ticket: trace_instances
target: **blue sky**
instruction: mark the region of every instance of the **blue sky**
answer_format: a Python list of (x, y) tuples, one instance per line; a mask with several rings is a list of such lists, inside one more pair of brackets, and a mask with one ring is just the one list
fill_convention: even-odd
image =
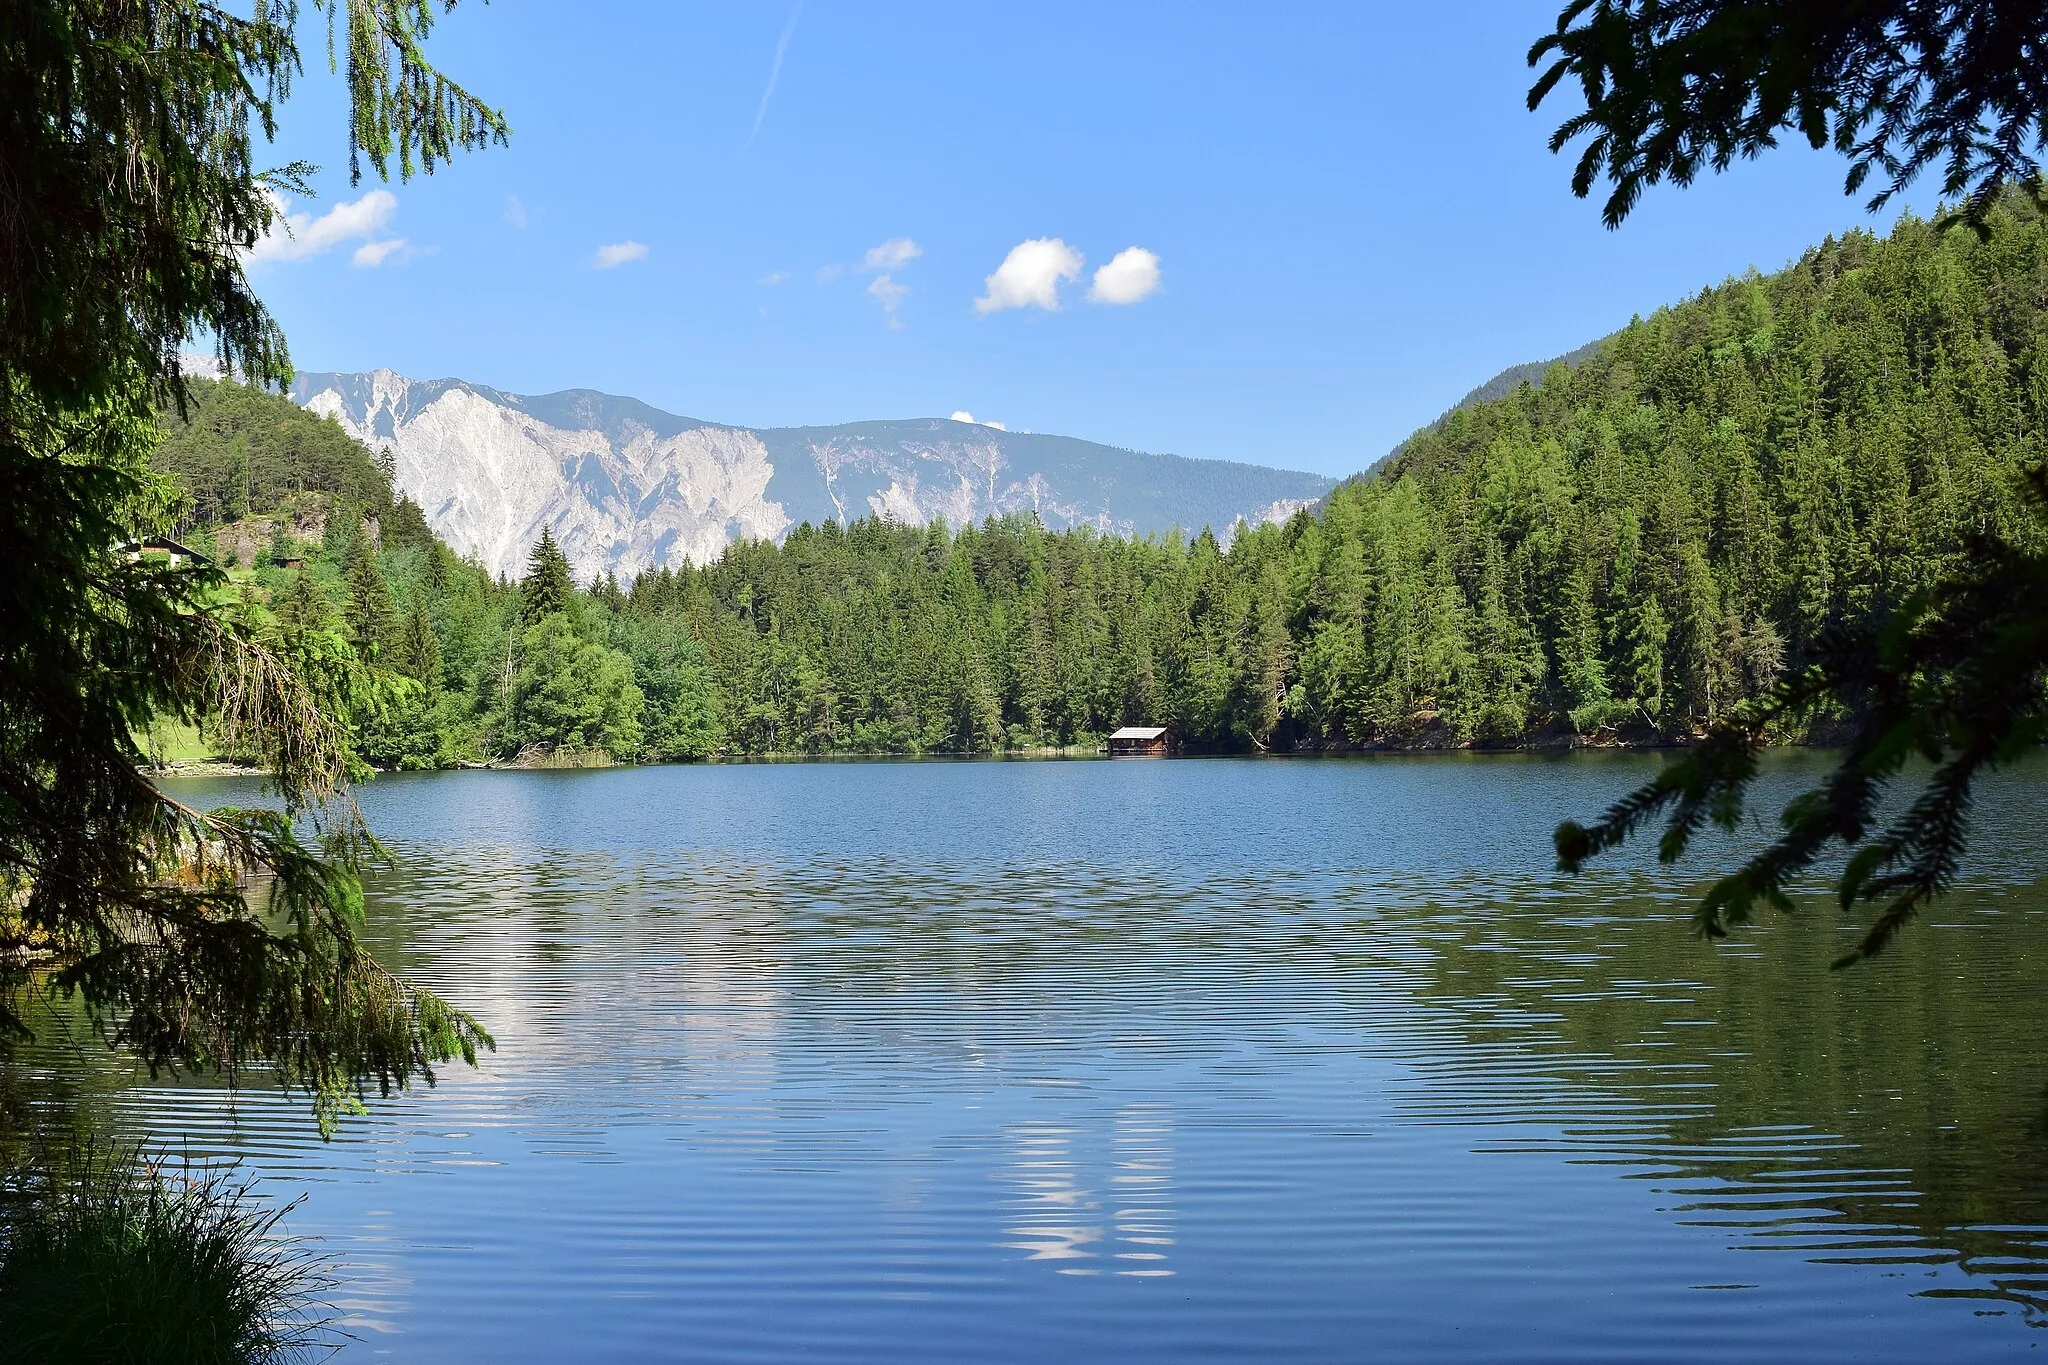
[(419, 378), (455, 376), (522, 393), (591, 386), (706, 420), (771, 426), (971, 412), (981, 419), (1144, 449), (1346, 474), (1361, 468), (1500, 368), (1557, 354), (1747, 267), (1776, 268), (1825, 235), (1874, 221), (1841, 192), (1842, 162), (1795, 145), (1686, 190), (1656, 189), (1618, 233), (1568, 190), (1570, 162), (1545, 146), (1566, 105), (1527, 114), (1524, 51), (1556, 13), (1556, 3), (1204, 5), (710, 4), (502, 1), (461, 7), (435, 30), (432, 52), (445, 70), (507, 111), (514, 140), (402, 185), (348, 185), (339, 90), (308, 27), (309, 66), (273, 154), (323, 164), (297, 238), (251, 266), (303, 369), (393, 368)]

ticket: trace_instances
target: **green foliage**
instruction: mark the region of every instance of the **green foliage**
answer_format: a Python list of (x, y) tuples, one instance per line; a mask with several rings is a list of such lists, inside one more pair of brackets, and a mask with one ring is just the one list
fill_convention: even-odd
[(429, 689), (438, 687), (441, 679), (441, 648), (433, 630), (431, 620), (423, 603), (415, 601), (398, 634), (392, 663), (402, 674)]
[(328, 599), (311, 576), (302, 568), (292, 572), (286, 589), (273, 600), (275, 618), (288, 637), (328, 630), (331, 626), (334, 614)]
[[(2032, 283), (2048, 265), (2048, 232), (2032, 209), (2010, 204), (1989, 218), (1984, 240), (1904, 219), (1887, 240), (1860, 233), (1821, 246), (1778, 275), (1738, 279), (1627, 327), (1580, 364), (1416, 434), (1381, 475), (1338, 488), (1315, 516), (1239, 533), (1225, 551), (1211, 538), (1130, 542), (1000, 521), (954, 533), (873, 523), (796, 529), (781, 548), (740, 544), (705, 569), (643, 576), (627, 594), (626, 616), (681, 617), (704, 647), (725, 744), (737, 750), (976, 749), (1074, 740), (1125, 723), (1168, 722), (1198, 748), (1514, 742), (1611, 732), (1641, 740), (1695, 738), (1808, 663), (1830, 633), (1881, 621), (1968, 558), (1972, 527), (1990, 524), (2029, 536), (2018, 472), (2040, 456), (2044, 313)], [(1794, 738), (1820, 716), (1783, 714), (1770, 735)]]
[[(1786, 807), (1777, 840), (1711, 889), (1695, 915), (1699, 933), (1720, 938), (1760, 901), (1789, 911), (1795, 882), (1835, 843), (1856, 850), (1837, 882), (1840, 905), (1874, 904), (1879, 912), (1842, 966), (1880, 952), (1900, 927), (1953, 884), (1967, 840), (1972, 786), (1978, 774), (2036, 749), (2048, 731), (2048, 626), (2035, 605), (2048, 598), (2048, 554), (2022, 548), (2005, 537), (1985, 537), (1970, 545), (1969, 567), (1908, 602), (1878, 631), (1842, 630), (1825, 637), (1806, 666), (1717, 728), (1701, 746), (1615, 805), (1591, 828), (1568, 821), (1555, 836), (1561, 870), (1573, 871), (1662, 815), (1666, 819), (1659, 857), (1674, 862), (1707, 823), (1731, 830), (1741, 823), (1759, 752), (1774, 728), (1790, 720), (1839, 709), (1851, 719), (1842, 763), (1824, 782)], [(1934, 766), (1918, 797), (1886, 823), (1879, 811), (1908, 763), (1918, 758)], [(2039, 530), (2048, 530), (2048, 475), (2036, 471), (2027, 484)]]
[[(9, 911), (0, 922), (0, 1027), (23, 1031), (13, 993), (32, 988), (79, 996), (100, 1033), (154, 1069), (195, 1068), (237, 1077), (261, 1061), (281, 1083), (310, 1092), (324, 1126), (355, 1103), (359, 1082), (398, 1086), (489, 1040), (472, 1021), (390, 979), (357, 944), (357, 873), (368, 843), (343, 788), (354, 758), (334, 716), (347, 716), (363, 684), (348, 646), (317, 629), (275, 635), (258, 615), (220, 594), (215, 572), (107, 557), (121, 510), (136, 507), (147, 482), (118, 463), (147, 442), (147, 430), (105, 419), (71, 433), (68, 445), (94, 461), (77, 466), (29, 454), (0, 460), (0, 494), (52, 550), (8, 574), (0, 618), (12, 646), (0, 666), (0, 769), (17, 776), (0, 799), (0, 879)], [(156, 718), (190, 722), (206, 717), (228, 750), (258, 757), (275, 775), (286, 809), (195, 812), (166, 798), (143, 777), (134, 736)], [(273, 932), (247, 905), (238, 881), (252, 867), (272, 873), (271, 911), (286, 932)], [(315, 845), (303, 843), (293, 819), (312, 817)], [(100, 571), (81, 581), (71, 570), (99, 556)]]
[(265, 6), (248, 20), (193, 1), (111, 7), (54, 0), (28, 0), (6, 7), (0, 32), (0, 155), (21, 198), (0, 229), (1, 362), (7, 367), (9, 403), (43, 407), (54, 417), (133, 397), (135, 385), (175, 381), (177, 350), (194, 331), (211, 332), (232, 370), (267, 382), (288, 369), (282, 335), (245, 283), (238, 253), (252, 248), (273, 221), (276, 200), (252, 163), (251, 124), (265, 132), (298, 64), (286, 15)]
[(1875, 169), (1891, 182), (1869, 202), (1874, 211), (1930, 166), (1941, 165), (1947, 198), (1968, 197), (1972, 221), (2008, 187), (2032, 186), (2039, 172), (2038, 153), (2048, 135), (2041, 118), (2040, 93), (2048, 82), (2048, 16), (2039, 5), (2008, 0), (1868, 0), (1855, 4), (1814, 4), (1807, 0), (1572, 0), (1527, 56), (1532, 68), (1547, 63), (1527, 99), (1532, 111), (1567, 77), (1578, 83), (1586, 108), (1560, 125), (1550, 141), (1554, 152), (1584, 136), (1572, 186), (1582, 198), (1603, 178), (1614, 186), (1603, 213), (1610, 228), (1622, 222), (1648, 184), (1689, 184), (1703, 167), (1719, 171), (1776, 145), (1780, 132), (1794, 132), (1816, 148), (1830, 145), (1851, 160), (1846, 189), (1853, 194)]
[(593, 749), (630, 757), (639, 747), (644, 696), (634, 683), (631, 664), (624, 655), (580, 637), (566, 613), (555, 612), (517, 630), (507, 738), (513, 750)]
[(230, 381), (192, 381), (182, 413), (174, 406), (165, 415), (166, 436), (152, 457), (152, 467), (176, 480), (190, 501), (176, 530), (221, 524), (279, 508), (298, 493), (329, 493), (339, 506), (358, 509), (386, 523), (393, 519), (394, 498), (390, 478), (371, 453), (330, 418), (316, 416), (279, 395)]
[[(309, 167), (257, 175), (252, 152), (299, 68), (295, 5), (261, 3), (247, 19), (195, 0), (112, 5), (29, 0), (0, 8), (0, 159), (9, 189), (0, 224), (0, 537), (12, 559), (0, 595), (0, 1026), (19, 1034), (24, 991), (73, 995), (103, 1038), (156, 1070), (197, 1069), (235, 1080), (259, 1072), (311, 1095), (324, 1129), (374, 1082), (382, 1090), (433, 1077), (432, 1067), (490, 1042), (476, 1022), (385, 974), (361, 945), (359, 872), (373, 848), (345, 788), (360, 766), (346, 724), (387, 689), (311, 607), (291, 630), (227, 588), (217, 570), (125, 561), (113, 548), (136, 530), (164, 531), (175, 521), (173, 487), (145, 470), (164, 406), (190, 411), (176, 356), (191, 335), (211, 335), (227, 370), (266, 385), (289, 378), (283, 337), (246, 282), (241, 260), (276, 220), (275, 186), (292, 186)], [(433, 6), (336, 0), (350, 70), (351, 140), (381, 169), (395, 147), (403, 170), (502, 132), (502, 122), (424, 67), (417, 48)], [(195, 812), (150, 785), (135, 738), (152, 724), (206, 722), (228, 750), (257, 758), (274, 776), (280, 808)], [(243, 892), (260, 877), (272, 888), (263, 912)]]
[[(200, 0), (162, 0), (113, 6), (63, 0), (20, 0), (0, 15), (0, 163), (9, 166), (14, 208), (0, 220), (0, 361), (9, 373), (5, 401), (69, 413), (178, 387), (177, 354), (189, 335), (212, 335), (226, 369), (262, 385), (289, 377), (283, 336), (246, 283), (240, 257), (273, 225), (277, 210), (273, 186), (294, 186), (311, 167), (255, 172), (252, 133), (273, 134), (277, 111), (300, 68), (296, 5), (263, 3), (247, 19)], [(322, 8), (345, 29), (351, 160), (361, 151), (383, 175), (394, 152), (405, 175), (417, 164), (430, 170), (452, 150), (505, 140), (505, 121), (431, 68), (420, 46), (436, 15), (433, 3), (336, 0)]]
[(599, 599), (612, 603), (612, 641), (629, 662), (632, 679), (643, 694), (641, 757), (654, 761), (698, 761), (712, 756), (723, 743), (723, 731), (716, 708), (711, 677), (702, 648), (681, 617), (674, 615), (625, 615), (623, 594), (612, 600), (607, 593)]
[(372, 660), (391, 653), (398, 641), (398, 623), (389, 590), (366, 537), (358, 535), (353, 540), (346, 557), (345, 580), (347, 599), (344, 613), (351, 639), (359, 653)]
[[(1761, 900), (1789, 910), (1793, 885), (1835, 841), (1854, 851), (1836, 885), (1841, 905), (1880, 908), (1846, 965), (1878, 953), (1902, 925), (1951, 886), (1967, 843), (1973, 784), (1980, 772), (2036, 747), (2048, 731), (2048, 478), (2038, 431), (2042, 365), (2040, 214), (2048, 199), (2037, 154), (2047, 142), (2048, 12), (2034, 4), (1897, 0), (1837, 7), (1773, 0), (1572, 0), (1528, 61), (1552, 59), (1528, 97), (1532, 110), (1568, 75), (1579, 80), (1587, 108), (1556, 130), (1553, 151), (1587, 135), (1572, 183), (1582, 197), (1602, 177), (1613, 184), (1605, 221), (1617, 227), (1646, 186), (1760, 153), (1787, 127), (1851, 157), (1850, 193), (1876, 168), (1892, 179), (1873, 209), (1939, 162), (1953, 208), (1938, 221), (1972, 226), (1969, 244), (1906, 223), (1886, 251), (1818, 259), (1810, 288), (1831, 310), (1808, 322), (1758, 299), (1751, 330), (1707, 338), (1688, 388), (1713, 393), (1720, 369), (1781, 363), (1784, 380), (1752, 395), (1750, 423), (1722, 421), (1735, 451), (1760, 442), (1786, 494), (1778, 508), (1758, 496), (1764, 468), (1735, 463), (1713, 529), (1726, 543), (1777, 523), (1815, 547), (1801, 562), (1745, 566), (1780, 603), (1770, 619), (1723, 601), (1718, 653), (1707, 646), (1712, 622), (1679, 618), (1679, 677), (1708, 701), (1777, 675), (1790, 644), (1793, 668), (1773, 687), (1718, 712), (1701, 748), (1613, 806), (1590, 828), (1568, 820), (1555, 833), (1560, 868), (1569, 871), (1665, 815), (1660, 856), (1675, 860), (1706, 821), (1731, 827), (1741, 819), (1758, 749), (1779, 726), (1844, 716), (1850, 741), (1836, 772), (1786, 808), (1778, 840), (1711, 890), (1696, 914), (1699, 931), (1717, 937)], [(1934, 774), (1906, 811), (1874, 834), (1879, 804), (1913, 756), (1934, 764)], [(1693, 589), (1700, 588), (1696, 547), (1678, 547)], [(1791, 376), (1787, 350), (1807, 360), (1806, 374)], [(1908, 226), (1917, 230), (1919, 249), (1898, 250)], [(1651, 619), (1637, 632), (1643, 642), (1667, 623)]]
[(575, 616), (576, 612), (576, 592), (567, 561), (548, 528), (544, 527), (530, 554), (527, 574), (521, 585), (520, 618), (521, 626), (532, 626), (553, 615)]
[(278, 1225), (288, 1208), (264, 1213), (227, 1168), (150, 1164), (135, 1152), (85, 1149), (9, 1190), (0, 1230), (0, 1362), (75, 1362), (79, 1365), (138, 1365), (142, 1362), (243, 1365), (317, 1358), (334, 1345), (312, 1313), (314, 1297), (328, 1286), (319, 1261), (279, 1239)]

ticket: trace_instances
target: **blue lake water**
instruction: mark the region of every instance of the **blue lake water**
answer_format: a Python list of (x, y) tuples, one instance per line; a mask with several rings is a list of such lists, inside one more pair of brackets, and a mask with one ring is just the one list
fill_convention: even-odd
[[(380, 778), (361, 797), (397, 863), (371, 887), (372, 934), (385, 960), (475, 1011), (501, 1044), (479, 1069), (382, 1102), (322, 1144), (301, 1101), (134, 1078), (104, 1098), (122, 1122), (198, 1152), (238, 1154), (278, 1197), (307, 1194), (290, 1225), (338, 1258), (347, 1361), (1703, 1360), (2009, 1359), (2036, 1348), (2048, 1319), (2048, 1010), (2039, 824), (2048, 770), (2003, 777), (1987, 795), (1971, 882), (1888, 958), (1843, 974), (1826, 969), (1852, 929), (1823, 898), (1714, 947), (1689, 938), (1684, 916), (1714, 857), (1664, 870), (1639, 853), (1572, 880), (1550, 871), (1549, 827), (1596, 810), (1659, 760), (1614, 756), (800, 764)], [(1795, 753), (1773, 763), (1766, 785), (1781, 799), (1825, 760)], [(180, 795), (226, 803), (246, 788), (191, 781)]]

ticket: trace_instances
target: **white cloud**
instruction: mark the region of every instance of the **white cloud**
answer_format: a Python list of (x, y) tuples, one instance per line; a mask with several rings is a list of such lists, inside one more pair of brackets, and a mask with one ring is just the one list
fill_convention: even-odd
[(1108, 263), (1096, 271), (1088, 297), (1091, 302), (1100, 304), (1127, 305), (1136, 303), (1157, 291), (1160, 276), (1158, 255), (1141, 247), (1133, 246), (1120, 252)]
[(760, 278), (757, 283), (766, 287), (773, 287), (787, 281), (790, 277), (788, 271), (776, 270)]
[(996, 271), (985, 278), (986, 293), (975, 301), (976, 311), (985, 314), (1009, 308), (1036, 307), (1053, 312), (1059, 308), (1058, 287), (1061, 281), (1078, 281), (1083, 265), (1082, 255), (1057, 237), (1026, 240), (1011, 250)]
[(815, 273), (816, 279), (819, 284), (827, 284), (839, 277), (844, 271), (844, 267), (836, 262), (819, 267)]
[(922, 250), (915, 241), (907, 237), (894, 237), (868, 250), (865, 254), (861, 268), (865, 271), (893, 271), (922, 255)]
[(398, 265), (409, 259), (413, 253), (407, 241), (400, 238), (365, 242), (355, 250), (351, 257), (351, 265), (361, 268), (376, 268), (387, 264)]
[(1003, 423), (992, 421), (978, 421), (971, 412), (964, 410), (957, 410), (950, 415), (950, 420), (970, 424), (983, 426), (1001, 431), (1007, 429)]
[(515, 228), (523, 230), (528, 227), (528, 214), (522, 202), (516, 195), (508, 195), (506, 208), (503, 216), (505, 221)]
[(290, 213), (288, 200), (274, 196), (275, 213), (269, 231), (256, 244), (246, 257), (250, 264), (300, 260), (317, 256), (350, 241), (375, 237), (396, 211), (397, 199), (388, 191), (375, 188), (353, 202), (340, 203), (316, 218), (310, 212)]
[(610, 269), (645, 258), (648, 254), (648, 247), (636, 241), (629, 240), (620, 243), (601, 245), (595, 254), (594, 265), (596, 269)]
[(887, 317), (891, 329), (900, 329), (902, 324), (895, 314), (903, 298), (910, 291), (907, 286), (893, 280), (891, 276), (885, 273), (877, 276), (867, 287), (866, 293), (878, 303)]

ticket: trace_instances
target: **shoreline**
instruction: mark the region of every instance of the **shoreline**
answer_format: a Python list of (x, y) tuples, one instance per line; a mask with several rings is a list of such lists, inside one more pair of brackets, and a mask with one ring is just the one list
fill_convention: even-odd
[[(1109, 756), (1093, 743), (980, 752), (925, 750), (767, 751), (756, 753), (723, 753), (695, 759), (630, 762), (585, 753), (561, 760), (460, 762), (443, 767), (414, 769), (372, 768), (376, 777), (403, 773), (588, 771), (652, 767), (898, 761), (956, 762), (1109, 760)], [(1388, 756), (1512, 755), (1678, 751), (1698, 744), (1698, 735), (1665, 740), (1573, 735), (1509, 743), (1462, 742), (1420, 739), (1359, 744), (1335, 744), (1277, 749), (1182, 749), (1161, 757), (1180, 759), (1218, 758), (1299, 759)], [(268, 778), (271, 770), (213, 759), (144, 766), (141, 771), (151, 778)], [(1819, 735), (1768, 745), (1769, 750), (1822, 750), (1842, 747), (1834, 735)]]

